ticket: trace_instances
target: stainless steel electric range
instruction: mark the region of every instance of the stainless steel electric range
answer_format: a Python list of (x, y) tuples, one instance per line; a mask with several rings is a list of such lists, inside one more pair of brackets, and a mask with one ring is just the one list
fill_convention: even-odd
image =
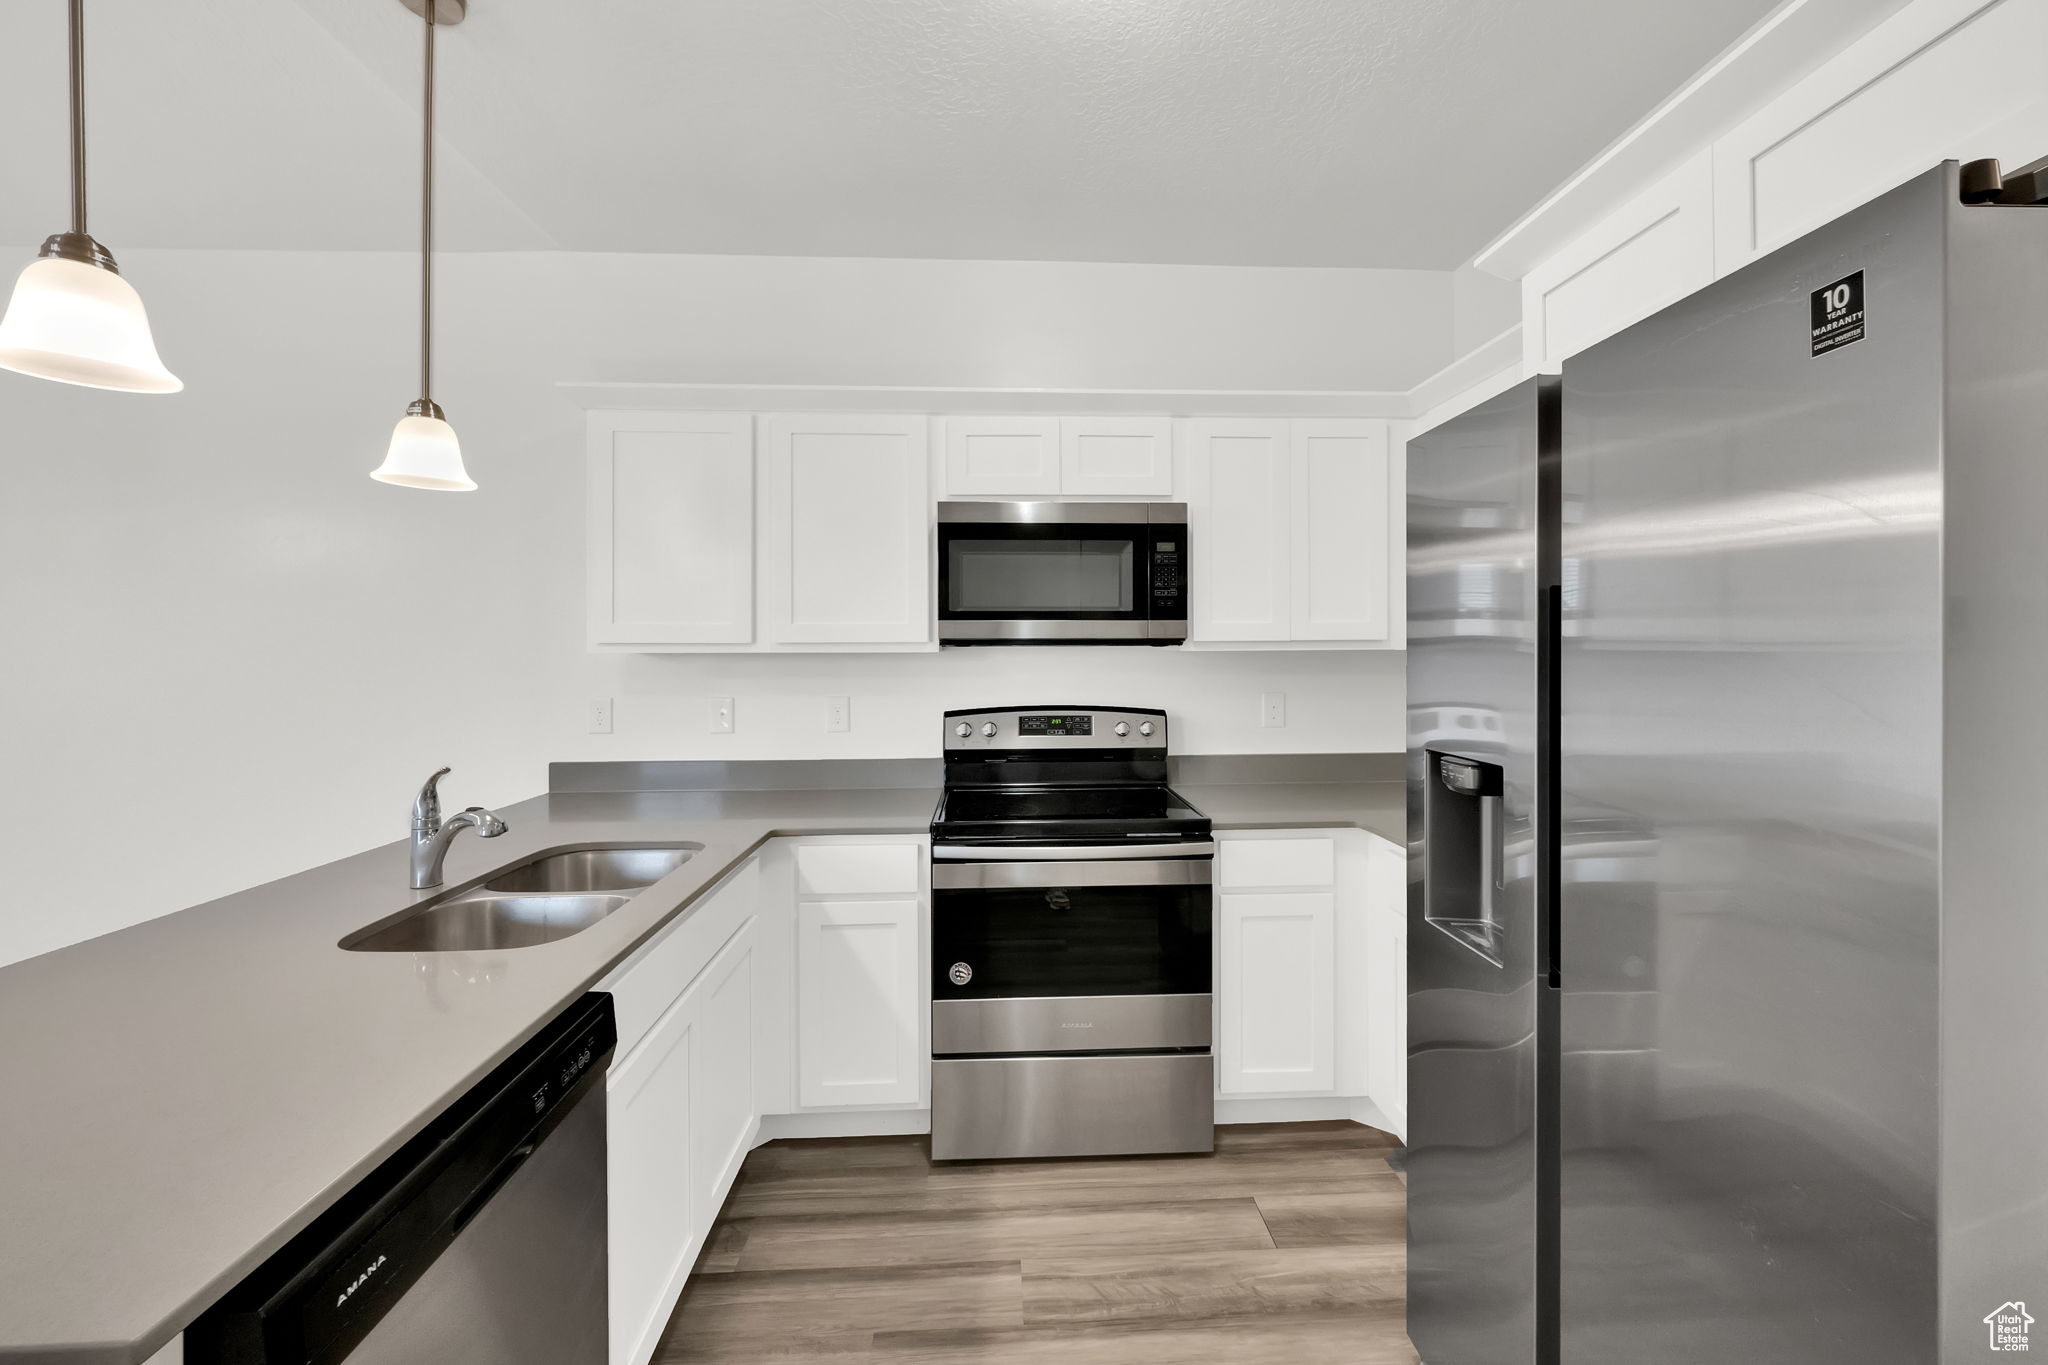
[(1168, 723), (1164, 711), (1139, 708), (1044, 707), (947, 712), (943, 795), (933, 823), (932, 1155), (938, 1160), (1210, 1151), (1213, 1147), (1211, 823), (1167, 786)]

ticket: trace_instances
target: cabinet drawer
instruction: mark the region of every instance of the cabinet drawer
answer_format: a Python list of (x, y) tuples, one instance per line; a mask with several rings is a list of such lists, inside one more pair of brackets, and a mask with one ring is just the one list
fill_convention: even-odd
[(1228, 888), (1267, 887), (1321, 887), (1335, 884), (1335, 840), (1331, 838), (1299, 839), (1232, 839), (1218, 842), (1218, 885)]
[(862, 845), (801, 845), (795, 850), (798, 896), (803, 897), (873, 894), (914, 893), (918, 890), (922, 846), (911, 843)]
[(755, 914), (758, 896), (759, 859), (750, 859), (680, 916), (595, 987), (612, 993), (619, 1036), (613, 1070), (627, 1060), (638, 1042), (728, 941)]

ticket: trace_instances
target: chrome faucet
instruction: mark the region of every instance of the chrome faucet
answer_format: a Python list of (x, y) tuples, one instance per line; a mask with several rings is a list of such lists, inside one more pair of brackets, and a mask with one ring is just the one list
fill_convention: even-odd
[(410, 830), (411, 882), (412, 889), (426, 889), (441, 885), (446, 854), (453, 840), (463, 829), (474, 828), (482, 838), (493, 838), (505, 833), (509, 827), (498, 815), (481, 807), (470, 807), (442, 821), (437, 783), (452, 770), (444, 766), (428, 778), (417, 795), (413, 806)]

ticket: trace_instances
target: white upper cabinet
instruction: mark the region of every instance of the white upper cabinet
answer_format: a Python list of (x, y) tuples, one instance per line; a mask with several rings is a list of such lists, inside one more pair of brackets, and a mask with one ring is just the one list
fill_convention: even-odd
[(1711, 152), (1702, 151), (1536, 268), (1523, 280), (1525, 361), (1534, 369), (1554, 369), (1567, 357), (1644, 318), (1711, 282), (1714, 277), (1714, 192)]
[(1716, 267), (1722, 275), (1863, 203), (1945, 159), (2002, 158), (2008, 170), (2039, 155), (2048, 132), (2048, 88), (2040, 78), (2041, 57), (2048, 49), (2048, 5), (2032, 0), (1923, 0), (1906, 6), (1744, 121), (1716, 143)]
[(1388, 424), (1374, 419), (1212, 419), (1185, 423), (1193, 578), (1191, 638), (1199, 642), (1391, 643), (1392, 639), (1394, 518)]
[(945, 490), (950, 497), (1056, 496), (1061, 490), (1061, 436), (1059, 419), (1012, 416), (962, 416), (943, 419)]
[(1134, 501), (1181, 496), (1190, 513), (1190, 641), (1198, 646), (1385, 648), (1398, 645), (1399, 470), (1390, 456), (1388, 423), (1369, 419), (1173, 419), (1124, 415), (1071, 417), (869, 414), (750, 414), (605, 410), (588, 418), (588, 629), (591, 648), (603, 651), (898, 652), (933, 649), (934, 476), (951, 498), (1062, 496)]
[(1174, 490), (1172, 422), (1166, 417), (1134, 416), (1041, 417), (961, 415), (943, 418), (944, 492), (950, 498), (1072, 497), (1167, 498)]
[(1388, 638), (1392, 572), (1388, 541), (1391, 524), (1388, 434), (1385, 422), (1295, 420), (1291, 425), (1292, 559), (1290, 589), (1291, 638), (1298, 640), (1376, 641)]
[(588, 618), (592, 646), (743, 644), (754, 639), (754, 464), (751, 414), (595, 411), (588, 415)]
[(1173, 490), (1172, 423), (1167, 418), (1099, 416), (1060, 418), (1061, 464), (1060, 492), (1067, 495), (1141, 498), (1170, 496)]
[(1290, 453), (1287, 421), (1262, 419), (1191, 420), (1184, 427), (1188, 453), (1191, 574), (1190, 633), (1194, 641), (1287, 640), (1291, 627), (1288, 586), (1291, 571), (1288, 529), (1292, 513), (1288, 489)]
[(925, 417), (858, 414), (839, 416), (805, 414), (762, 417), (761, 582), (763, 632), (771, 644), (845, 644), (920, 643), (930, 640), (933, 611), (930, 594), (931, 534), (929, 424)]
[[(1764, 28), (1694, 82), (1479, 258), (1479, 268), (1522, 277), (1524, 364), (1531, 369), (1556, 369), (1581, 351), (1947, 159), (2000, 158), (2009, 169), (2039, 155), (2048, 136), (2048, 85), (2039, 78), (2040, 57), (2048, 50), (2048, 4), (2041, 0), (1908, 0), (1831, 55), (1812, 50), (1794, 65), (1785, 60), (1807, 40), (1796, 36), (1806, 18)], [(1599, 167), (1638, 167), (1639, 185)]]

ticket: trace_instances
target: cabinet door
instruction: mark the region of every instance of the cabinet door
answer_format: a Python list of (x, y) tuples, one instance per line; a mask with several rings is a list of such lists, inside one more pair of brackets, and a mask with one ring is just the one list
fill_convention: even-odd
[(1374, 838), (1368, 861), (1367, 917), (1372, 951), (1369, 996), (1371, 1009), (1369, 1095), (1400, 1137), (1406, 1137), (1408, 865), (1405, 852), (1393, 844)]
[(755, 1119), (754, 1059), (755, 975), (752, 923), (739, 932), (691, 989), (689, 1003), (697, 1045), (692, 1071), (690, 1159), (694, 1235), (705, 1236), (745, 1155)]
[(1192, 561), (1191, 639), (1198, 641), (1258, 641), (1287, 639), (1291, 628), (1289, 589), (1290, 460), (1288, 423), (1275, 420), (1190, 420), (1183, 429), (1188, 442), (1190, 536)]
[(1375, 1032), (1374, 1055), (1379, 1061), (1371, 1084), (1371, 1098), (1397, 1136), (1407, 1140), (1406, 1103), (1408, 1059), (1407, 1030), (1407, 922), (1405, 916), (1376, 917), (1380, 926), (1375, 935), (1382, 966), (1375, 979), (1375, 995), (1386, 1004), (1379, 1012), (1380, 1023)]
[(1334, 895), (1328, 891), (1224, 894), (1218, 897), (1220, 980), (1219, 1087), (1225, 1095), (1326, 1093), (1334, 1089)]
[(608, 1077), (608, 1228), (610, 1355), (612, 1365), (631, 1365), (646, 1358), (665, 1323), (668, 1289), (685, 1270), (693, 1234), (693, 1219), (707, 1216), (693, 1209), (691, 1156), (693, 1020), (679, 1000)]
[(1391, 582), (1388, 432), (1386, 422), (1371, 420), (1304, 420), (1291, 423), (1292, 572), (1290, 578), (1290, 631), (1292, 639), (1378, 641), (1388, 638)]
[(587, 429), (587, 608), (591, 645), (653, 645), (751, 642), (754, 632), (754, 462), (750, 414), (603, 411), (590, 413)]
[(1060, 418), (1061, 471), (1058, 492), (1071, 496), (1167, 497), (1173, 492), (1172, 425), (1169, 418), (1097, 416)]
[(945, 494), (950, 497), (1053, 496), (1061, 491), (1060, 428), (1059, 419), (1005, 416), (957, 416), (943, 419)]
[(629, 1055), (639, 1040), (693, 984), (726, 944), (757, 914), (760, 906), (760, 860), (750, 857), (692, 906), (687, 915), (677, 917), (598, 983), (597, 989), (611, 993), (618, 1023), (620, 1059)]
[(927, 1060), (919, 1055), (919, 1019), (924, 999), (918, 900), (810, 901), (798, 906), (799, 1102), (804, 1107), (913, 1103), (920, 1098), (920, 1079)]
[(770, 643), (915, 643), (930, 640), (932, 609), (930, 594), (931, 517), (927, 418), (882, 415), (784, 415), (763, 418), (764, 477), (761, 521), (763, 626)]

